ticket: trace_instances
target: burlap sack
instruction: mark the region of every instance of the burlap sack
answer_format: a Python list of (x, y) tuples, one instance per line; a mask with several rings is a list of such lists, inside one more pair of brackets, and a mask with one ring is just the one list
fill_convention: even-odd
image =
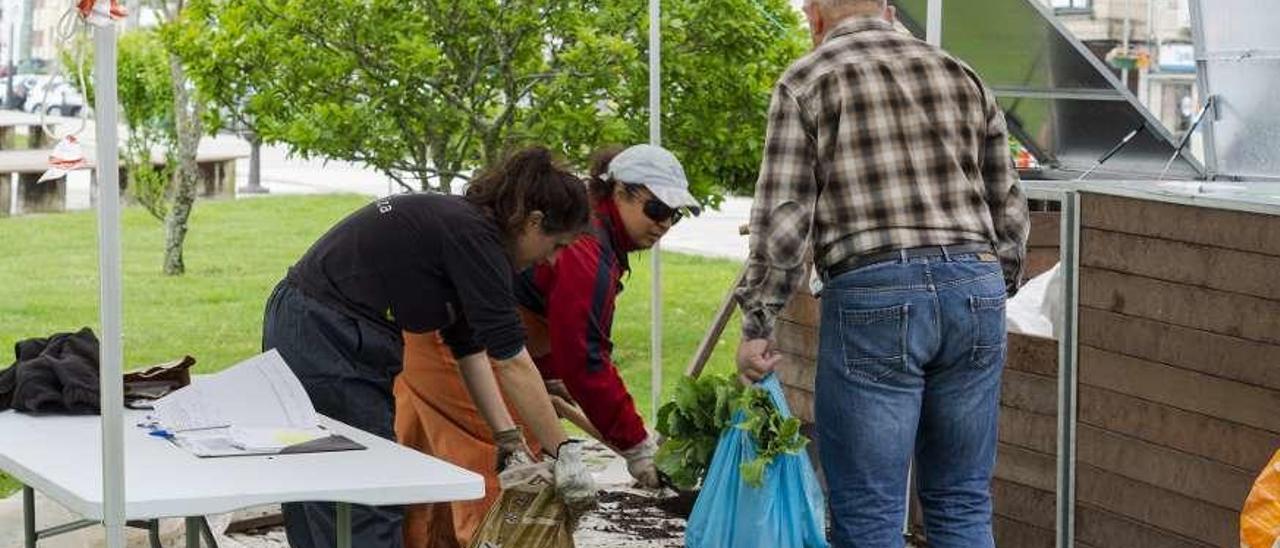
[(565, 506), (555, 495), (553, 465), (549, 462), (516, 466), (501, 473), (499, 478), (503, 491), (498, 500), (486, 515), (469, 548), (574, 548), (572, 533), (574, 528), (573, 519)]

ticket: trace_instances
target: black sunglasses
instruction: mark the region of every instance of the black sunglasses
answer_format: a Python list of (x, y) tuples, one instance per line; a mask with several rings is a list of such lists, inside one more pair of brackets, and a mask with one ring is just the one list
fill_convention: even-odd
[(684, 212), (670, 207), (660, 200), (656, 198), (651, 198), (644, 203), (643, 212), (648, 218), (657, 223), (661, 223), (669, 220), (673, 226), (682, 219)]

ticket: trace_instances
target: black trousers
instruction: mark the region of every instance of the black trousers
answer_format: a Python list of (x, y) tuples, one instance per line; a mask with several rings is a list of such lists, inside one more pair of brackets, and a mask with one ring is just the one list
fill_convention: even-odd
[[(286, 280), (278, 285), (267, 303), (263, 331), (263, 350), (276, 349), (299, 379), (318, 412), (349, 425), (390, 440), (395, 441), (393, 383), (402, 366), (403, 343), (399, 334), (365, 320), (352, 317), (306, 295)], [(289, 545), (296, 548), (331, 548), (336, 546), (336, 513), (334, 504), (325, 502), (301, 502), (282, 505)], [(364, 548), (402, 548), (402, 507), (374, 507), (354, 505), (352, 509), (353, 546)]]

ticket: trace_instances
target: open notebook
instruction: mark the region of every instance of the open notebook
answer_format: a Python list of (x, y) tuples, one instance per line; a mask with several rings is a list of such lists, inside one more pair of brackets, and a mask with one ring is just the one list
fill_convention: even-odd
[(276, 350), (272, 349), (238, 364), (218, 374), (199, 378), (194, 383), (154, 402), (152, 434), (167, 439), (198, 456), (205, 457), (321, 452), (365, 449), (362, 445), (324, 429), (302, 385)]

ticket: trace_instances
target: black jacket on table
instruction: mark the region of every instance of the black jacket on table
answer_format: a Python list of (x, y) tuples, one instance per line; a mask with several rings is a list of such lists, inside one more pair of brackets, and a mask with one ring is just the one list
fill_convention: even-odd
[(99, 382), (99, 341), (88, 327), (74, 333), (59, 333), (47, 338), (37, 338), (20, 341), (15, 346), (16, 359), (12, 366), (0, 373), (0, 410), (12, 409), (23, 412), (41, 414), (98, 414), (100, 409)]

